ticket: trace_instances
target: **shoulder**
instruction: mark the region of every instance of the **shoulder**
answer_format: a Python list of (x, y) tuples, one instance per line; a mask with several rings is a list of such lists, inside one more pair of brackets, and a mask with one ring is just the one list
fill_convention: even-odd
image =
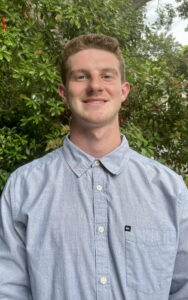
[(151, 168), (155, 169), (159, 171), (166, 172), (176, 177), (180, 177), (177, 173), (170, 168), (161, 163), (156, 160), (152, 158), (149, 158), (140, 154), (137, 152), (131, 149), (130, 152), (130, 158), (132, 162), (136, 163), (141, 165), (147, 169), (147, 168)]
[(174, 171), (168, 167), (153, 159), (144, 156), (131, 149), (130, 152), (130, 162), (131, 168), (135, 168), (136, 172), (140, 172), (145, 177), (149, 184), (157, 184), (161, 186), (171, 187), (174, 190), (178, 190), (183, 188), (181, 187), (185, 188), (185, 185), (181, 176), (179, 175)]
[(47, 154), (40, 158), (34, 160), (20, 167), (13, 172), (10, 176), (6, 184), (2, 195), (3, 195), (10, 199), (15, 211), (16, 211), (20, 204), (27, 199), (37, 199), (40, 194), (44, 191), (47, 193), (47, 189), (50, 187), (52, 182), (56, 182), (57, 174), (61, 174), (65, 173), (60, 171), (64, 169), (65, 162), (63, 154), (62, 147), (61, 147)]
[(54, 169), (63, 159), (62, 147), (59, 148), (45, 155), (40, 158), (34, 160), (20, 167), (13, 172), (10, 177), (13, 181), (14, 180), (21, 178), (28, 178), (31, 176), (37, 176), (37, 174), (41, 174), (41, 173), (45, 174), (48, 169)]

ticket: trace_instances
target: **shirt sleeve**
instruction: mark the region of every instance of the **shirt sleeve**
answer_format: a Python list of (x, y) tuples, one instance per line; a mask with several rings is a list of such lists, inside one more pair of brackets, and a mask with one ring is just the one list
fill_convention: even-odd
[(16, 222), (14, 218), (15, 214), (14, 191), (14, 181), (11, 177), (8, 181), (1, 198), (0, 203), (0, 299), (9, 300), (32, 300), (31, 291), (29, 281), (29, 277), (27, 269), (26, 259), (25, 242), (25, 229), (23, 224)]
[(183, 192), (181, 196), (183, 205), (183, 209), (180, 218), (180, 232), (179, 241), (176, 260), (174, 270), (173, 276), (170, 293), (169, 300), (186, 300), (188, 296), (188, 191), (185, 185), (184, 186)]

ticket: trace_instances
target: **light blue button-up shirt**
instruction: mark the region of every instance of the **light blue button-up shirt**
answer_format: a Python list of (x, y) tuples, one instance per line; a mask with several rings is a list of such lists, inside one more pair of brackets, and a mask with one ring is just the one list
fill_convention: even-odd
[(0, 299), (7, 300), (137, 300), (188, 300), (188, 199), (186, 187), (181, 177), (166, 167), (153, 160), (142, 156), (129, 148), (126, 138), (123, 136), (121, 145), (112, 152), (100, 159), (96, 159), (77, 148), (67, 137), (62, 147), (18, 169), (10, 176), (1, 198), (0, 223)]

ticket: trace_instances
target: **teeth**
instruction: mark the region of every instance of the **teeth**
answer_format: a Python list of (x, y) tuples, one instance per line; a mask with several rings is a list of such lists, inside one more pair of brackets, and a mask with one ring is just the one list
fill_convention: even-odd
[(86, 101), (86, 103), (104, 103), (106, 101)]

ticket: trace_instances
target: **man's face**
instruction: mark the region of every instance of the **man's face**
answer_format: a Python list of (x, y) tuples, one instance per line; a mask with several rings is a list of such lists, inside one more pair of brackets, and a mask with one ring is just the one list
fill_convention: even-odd
[(122, 84), (119, 63), (119, 62), (115, 55), (105, 50), (91, 49), (83, 50), (69, 57), (67, 62), (68, 70), (66, 87), (62, 85), (59, 86), (59, 92), (64, 102), (69, 104), (73, 117), (73, 125), (85, 127), (103, 127), (109, 125), (117, 124), (118, 120), (118, 113), (122, 103), (127, 97), (129, 90), (129, 84), (126, 82)]

